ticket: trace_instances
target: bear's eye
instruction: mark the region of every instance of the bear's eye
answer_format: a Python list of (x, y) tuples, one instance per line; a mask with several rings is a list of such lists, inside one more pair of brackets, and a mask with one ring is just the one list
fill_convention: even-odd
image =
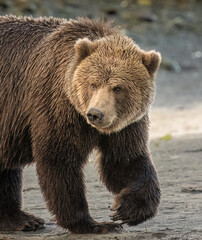
[(97, 88), (96, 85), (97, 84), (92, 83), (90, 86), (92, 90), (95, 90)]
[(114, 87), (113, 90), (113, 92), (117, 93), (121, 92), (122, 88), (117, 86), (118, 87)]

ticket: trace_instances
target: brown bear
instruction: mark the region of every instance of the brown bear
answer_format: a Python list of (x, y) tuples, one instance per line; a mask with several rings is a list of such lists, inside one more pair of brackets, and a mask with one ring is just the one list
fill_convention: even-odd
[[(160, 63), (160, 54), (154, 51), (146, 52), (142, 50), (128, 37), (108, 22), (91, 20), (87, 18), (80, 18), (68, 21), (64, 19), (5, 16), (0, 18), (0, 230), (33, 230), (43, 227), (44, 221), (23, 211), (21, 204), (22, 176), (22, 168), (26, 165), (35, 162), (40, 186), (50, 212), (54, 215), (58, 225), (69, 230), (74, 233), (102, 233), (110, 231), (124, 223), (135, 225), (151, 218), (156, 214), (160, 199), (160, 190), (157, 175), (151, 160), (148, 144), (148, 127), (149, 123), (148, 112), (154, 97), (155, 87), (154, 77)], [(101, 153), (98, 162), (101, 179), (115, 196), (115, 201), (112, 207), (113, 213), (111, 222), (98, 223), (90, 216), (85, 194), (85, 188), (83, 170), (89, 154), (95, 148)], [(120, 220), (119, 224), (114, 222)]]

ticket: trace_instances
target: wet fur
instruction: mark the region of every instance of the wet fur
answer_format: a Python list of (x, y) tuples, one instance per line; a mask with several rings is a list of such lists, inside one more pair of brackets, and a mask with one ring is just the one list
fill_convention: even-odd
[[(156, 213), (160, 197), (160, 191), (157, 176), (150, 158), (148, 147), (148, 128), (149, 120), (146, 112), (139, 121), (132, 123), (121, 130), (107, 135), (103, 134), (88, 124), (77, 101), (78, 96), (67, 79), (71, 79), (75, 70), (79, 63), (89, 52), (81, 54), (79, 59), (74, 46), (78, 39), (87, 37), (91, 41), (110, 36), (121, 36), (120, 32), (108, 23), (92, 21), (84, 18), (68, 21), (64, 19), (44, 18), (35, 19), (31, 18), (19, 18), (12, 16), (0, 17), (0, 147), (0, 230), (34, 230), (42, 226), (44, 221), (21, 211), (22, 167), (35, 161), (40, 186), (50, 211), (55, 216), (58, 225), (76, 233), (95, 233), (106, 232), (113, 229), (117, 225), (109, 224), (98, 224), (90, 216), (85, 195), (83, 168), (87, 160), (88, 155), (94, 148), (98, 148), (101, 154), (99, 161), (99, 170), (101, 178), (109, 190), (116, 195), (114, 208), (115, 212), (114, 220), (120, 219), (131, 224), (136, 224), (154, 216)], [(145, 65), (149, 63), (145, 54)], [(88, 103), (90, 99), (83, 99)]]

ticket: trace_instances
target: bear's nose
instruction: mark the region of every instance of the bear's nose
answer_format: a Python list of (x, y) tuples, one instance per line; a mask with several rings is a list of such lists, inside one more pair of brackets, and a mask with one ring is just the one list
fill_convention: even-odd
[(88, 119), (91, 123), (95, 123), (94, 124), (99, 122), (103, 119), (104, 115), (101, 111), (94, 108), (90, 108), (87, 114)]

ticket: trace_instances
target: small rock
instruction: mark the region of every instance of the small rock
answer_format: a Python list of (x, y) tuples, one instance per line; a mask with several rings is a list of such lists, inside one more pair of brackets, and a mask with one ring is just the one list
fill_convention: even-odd
[(181, 67), (177, 60), (173, 60), (166, 57), (163, 57), (162, 60), (161, 67), (167, 70), (172, 71), (179, 72), (181, 71)]
[(202, 193), (202, 189), (198, 189), (191, 187), (185, 188), (187, 187), (183, 188), (182, 188), (181, 192), (186, 193)]
[(182, 17), (176, 17), (174, 18), (168, 22), (167, 27), (167, 29), (170, 29), (174, 27), (180, 29), (184, 28), (186, 24), (186, 23)]
[(122, 5), (120, 6), (124, 8), (128, 7), (129, 4), (127, 0), (123, 0), (120, 5)]
[(150, 8), (146, 8), (148, 9), (142, 9), (136, 13), (137, 19), (141, 20), (142, 21), (149, 22), (153, 22), (157, 20), (157, 15), (153, 14)]
[(108, 9), (104, 12), (108, 15), (116, 15), (117, 13), (118, 12), (114, 9)]
[(138, 5), (145, 6), (151, 6), (152, 5), (152, 1), (150, 0), (138, 0), (137, 3)]
[(200, 51), (195, 51), (197, 52), (193, 52), (191, 55), (191, 56), (193, 59), (202, 58), (202, 52)]

